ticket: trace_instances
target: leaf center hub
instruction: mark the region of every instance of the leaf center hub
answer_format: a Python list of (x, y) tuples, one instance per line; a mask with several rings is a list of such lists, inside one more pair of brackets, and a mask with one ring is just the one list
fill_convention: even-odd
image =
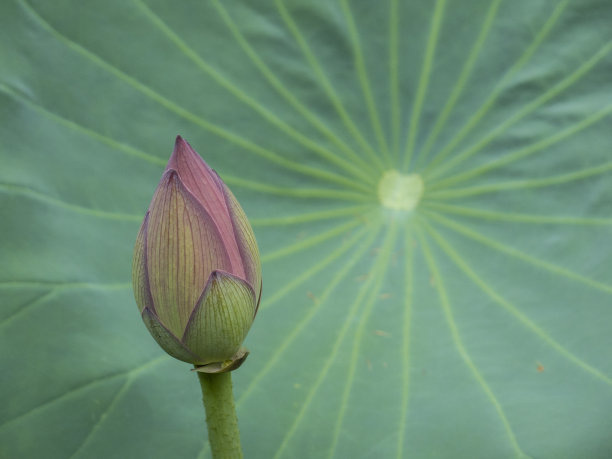
[(378, 197), (381, 204), (385, 207), (395, 210), (403, 210), (407, 211), (412, 210), (417, 206), (422, 196), (424, 189), (424, 183), (419, 174), (403, 174), (396, 170), (388, 170), (383, 175), (378, 185)]

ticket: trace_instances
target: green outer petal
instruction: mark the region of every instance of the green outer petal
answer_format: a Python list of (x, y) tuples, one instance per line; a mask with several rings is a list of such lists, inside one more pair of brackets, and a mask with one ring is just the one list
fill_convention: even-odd
[(229, 273), (215, 270), (211, 275), (206, 287), (186, 328), (182, 341), (186, 346), (205, 360), (201, 364), (224, 361), (232, 358), (239, 349), (247, 334), (253, 321), (256, 305), (255, 292), (247, 282)]
[(176, 171), (170, 170), (164, 174), (151, 203), (146, 246), (147, 265), (152, 296), (156, 313), (162, 323), (176, 336), (182, 336), (190, 317), (212, 271), (217, 269), (230, 270), (231, 265), (217, 228), (213, 221), (205, 210), (183, 185)]
[(254, 233), (247, 217), (239, 203), (231, 191), (219, 177), (223, 190), (234, 228), (235, 235), (243, 262), (246, 279), (254, 289), (258, 308), (261, 294), (262, 278), (262, 274), (259, 250)]
[(134, 294), (136, 302), (141, 313), (146, 307), (154, 311), (153, 302), (151, 296), (146, 263), (146, 236), (149, 217), (149, 212), (147, 212), (138, 234), (135, 245), (133, 257), (132, 274), (132, 281)]
[(150, 333), (163, 350), (171, 356), (182, 361), (195, 364), (199, 363), (200, 359), (186, 348), (159, 320), (157, 316), (146, 307), (142, 312), (141, 316)]

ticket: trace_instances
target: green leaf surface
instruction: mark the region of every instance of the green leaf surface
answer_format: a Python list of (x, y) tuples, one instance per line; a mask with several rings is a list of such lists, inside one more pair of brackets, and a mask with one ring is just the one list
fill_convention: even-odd
[[(605, 0), (335, 1), (78, 1), (6, 0), (0, 6), (0, 456), (8, 458), (210, 458), (197, 378), (186, 364), (171, 359), (153, 342), (139, 316), (131, 289), (131, 257), (136, 234), (177, 134), (182, 134), (231, 187), (253, 224), (263, 257), (263, 302), (246, 343), (252, 355), (233, 376), (244, 450), (248, 458), (514, 458), (609, 458), (612, 450), (612, 308), (612, 136), (612, 3)], [(381, 200), (378, 183), (389, 170), (421, 176), (425, 189), (413, 211), (416, 178), (392, 173)]]

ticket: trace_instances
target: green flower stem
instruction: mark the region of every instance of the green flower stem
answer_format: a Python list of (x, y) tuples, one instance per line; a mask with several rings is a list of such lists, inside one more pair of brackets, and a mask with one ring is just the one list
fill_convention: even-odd
[(206, 373), (198, 372), (199, 379), (203, 395), (203, 400), (206, 412), (206, 418), (208, 430), (208, 436), (212, 453), (214, 459), (236, 459), (243, 458), (240, 439), (231, 379), (231, 371), (223, 373)]

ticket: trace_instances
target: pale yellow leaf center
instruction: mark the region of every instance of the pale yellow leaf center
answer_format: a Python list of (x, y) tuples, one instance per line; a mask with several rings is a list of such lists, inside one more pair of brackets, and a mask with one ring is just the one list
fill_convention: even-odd
[(417, 174), (403, 174), (396, 170), (389, 170), (384, 173), (378, 185), (378, 197), (381, 204), (385, 207), (395, 210), (403, 210), (407, 211), (412, 210), (417, 206), (422, 196), (424, 189), (424, 184), (422, 178)]

